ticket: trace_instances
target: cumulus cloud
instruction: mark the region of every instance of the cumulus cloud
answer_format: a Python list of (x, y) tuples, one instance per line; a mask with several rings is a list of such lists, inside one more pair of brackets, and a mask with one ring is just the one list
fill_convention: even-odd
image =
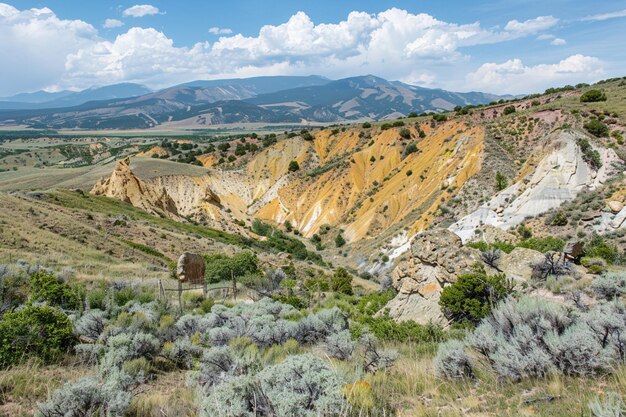
[(566, 44), (567, 43), (566, 40), (565, 40), (561, 38), (555, 38), (549, 43), (552, 45), (557, 46), (561, 46)]
[(232, 29), (228, 28), (212, 27), (207, 31), (211, 34), (216, 35), (224, 35), (231, 34), (233, 33)]
[(123, 81), (133, 81), (161, 87), (170, 83), (186, 81), (194, 77), (206, 76), (213, 71), (208, 53), (209, 45), (205, 43), (199, 43), (191, 48), (175, 47), (172, 40), (167, 37), (161, 32), (151, 28), (141, 28), (135, 27), (118, 36), (114, 41), (100, 41), (67, 56), (65, 82), (68, 84), (72, 83), (82, 88), (101, 83), (104, 79), (108, 82)]
[(36, 8), (19, 10), (7, 4), (0, 3), (0, 62), (2, 62), (2, 75), (0, 79), (0, 93), (7, 95), (24, 91), (30, 91), (52, 86), (65, 75), (65, 58), (71, 53), (98, 42), (97, 31), (92, 25), (80, 20), (67, 20), (59, 19), (49, 8)]
[(106, 19), (103, 25), (103, 27), (108, 29), (113, 28), (117, 28), (123, 26), (124, 24), (123, 22), (117, 19)]
[(506, 31), (514, 32), (524, 34), (530, 34), (545, 30), (555, 26), (558, 22), (560, 20), (552, 16), (539, 16), (539, 17), (520, 22), (516, 20), (512, 20), (507, 23), (505, 27)]
[(123, 16), (128, 17), (142, 17), (146, 16), (159, 14), (160, 12), (159, 8), (146, 4), (141, 5), (135, 5), (131, 7), (124, 10), (123, 12)]
[(580, 20), (587, 21), (602, 21), (615, 18), (626, 17), (626, 9), (619, 11), (601, 14), (591, 15), (586, 17)]
[[(214, 43), (200, 42), (190, 46), (178, 46), (164, 33), (153, 28), (132, 27), (114, 39), (102, 39), (91, 25), (78, 20), (60, 20), (50, 9), (33, 9), (21, 11), (0, 2), (0, 55), (6, 68), (18, 68), (10, 77), (0, 77), (0, 93), (46, 88), (82, 88), (121, 81), (138, 82), (157, 88), (198, 78), (246, 77), (260, 75), (317, 73), (336, 78), (358, 74), (372, 73), (391, 79), (400, 79), (423, 85), (452, 87), (444, 74), (458, 76), (459, 68), (467, 66), (470, 61), (467, 48), (478, 45), (491, 44), (529, 36), (555, 25), (559, 20), (551, 16), (542, 16), (522, 22), (510, 20), (503, 29), (485, 28), (479, 22), (460, 24), (443, 21), (424, 13), (414, 14), (402, 9), (392, 8), (376, 14), (352, 11), (339, 23), (315, 23), (305, 12), (298, 12), (281, 24), (264, 26), (253, 36), (229, 33), (230, 29), (215, 27), (208, 32), (221, 36)], [(155, 6), (136, 5), (123, 12), (128, 16), (142, 16), (160, 12)], [(498, 74), (505, 70), (505, 64), (485, 64), (497, 66), (491, 70)], [(110, 18), (104, 25), (110, 28), (120, 23)], [(483, 89), (490, 91), (499, 87), (486, 83)], [(467, 85), (455, 85), (456, 89), (467, 90)], [(559, 43), (553, 36), (545, 40)], [(490, 67), (477, 70), (487, 72)], [(474, 79), (474, 85), (481, 85)]]
[(465, 81), (473, 88), (502, 93), (522, 94), (532, 92), (541, 91), (549, 86), (560, 86), (571, 82), (592, 81), (604, 72), (602, 63), (598, 58), (577, 54), (568, 57), (554, 64), (540, 64), (533, 66), (524, 65), (520, 59), (514, 59), (501, 63), (486, 63), (482, 65), (475, 71), (468, 74)]

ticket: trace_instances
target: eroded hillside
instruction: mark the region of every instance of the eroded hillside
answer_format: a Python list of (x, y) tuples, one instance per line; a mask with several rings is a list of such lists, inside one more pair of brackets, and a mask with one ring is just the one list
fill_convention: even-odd
[[(619, 175), (623, 168), (624, 153), (620, 147), (624, 132), (619, 99), (625, 87), (615, 83), (606, 87), (612, 91), (606, 103), (584, 103), (579, 100), (582, 90), (568, 90), (470, 110), (463, 109), (443, 117), (426, 116), (407, 118), (393, 122), (334, 127), (260, 139), (257, 135), (198, 148), (196, 162), (208, 168), (177, 172), (160, 159), (172, 158), (171, 148), (157, 148), (119, 163), (112, 176), (97, 183), (91, 193), (121, 199), (153, 213), (181, 220), (193, 220), (247, 236), (255, 219), (281, 226), (311, 240), (318, 250), (336, 248), (335, 239), (339, 235), (349, 245), (323, 254), (334, 262), (346, 262), (363, 270), (376, 270), (408, 250), (411, 239), (420, 232), (430, 228), (449, 228), (467, 241), (481, 236), (481, 230), (488, 224), (508, 231), (529, 220), (551, 212), (585, 192), (600, 189)], [(619, 210), (603, 217), (601, 225), (614, 225), (623, 217)], [(598, 122), (607, 129), (605, 133), (597, 134), (588, 125)], [(595, 231), (603, 232), (607, 227), (595, 227)], [(144, 157), (153, 152), (151, 161)]]
[[(244, 225), (256, 219), (278, 224), (289, 223), (305, 237), (311, 237), (323, 228), (331, 227), (342, 230), (346, 240), (351, 243), (383, 237), (389, 239), (404, 229), (411, 235), (427, 227), (437, 206), (451, 198), (480, 167), (484, 142), (484, 129), (459, 121), (452, 121), (440, 124), (425, 122), (387, 128), (353, 128), (342, 131), (327, 129), (315, 132), (310, 141), (299, 137), (282, 140), (260, 151), (237, 170), (211, 170), (201, 175), (166, 175), (143, 178), (133, 169), (145, 162), (140, 158), (119, 162), (111, 177), (98, 181), (91, 193), (120, 199), (150, 212), (178, 219), (193, 218), (221, 228), (245, 233)], [(295, 160), (299, 169), (289, 168)]]

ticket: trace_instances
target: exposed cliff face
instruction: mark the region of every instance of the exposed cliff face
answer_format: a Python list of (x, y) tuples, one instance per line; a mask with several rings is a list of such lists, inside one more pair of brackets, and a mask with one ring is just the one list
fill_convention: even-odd
[[(118, 162), (111, 176), (97, 182), (91, 190), (91, 194), (105, 196), (122, 200), (151, 213), (180, 220), (191, 218), (207, 222), (209, 225), (231, 231), (243, 232), (233, 220), (232, 215), (224, 206), (219, 195), (213, 191), (214, 187), (220, 190), (219, 183), (217, 188), (209, 176), (195, 177), (179, 175), (171, 175), (146, 179), (140, 179), (130, 168), (130, 158)], [(233, 207), (241, 206), (240, 202), (236, 201)], [(228, 193), (226, 199), (232, 196)], [(231, 182), (236, 185), (236, 180)]]
[[(381, 130), (374, 128), (365, 132), (355, 128), (337, 133), (327, 130), (316, 132), (313, 142), (295, 138), (280, 141), (258, 153), (242, 169), (234, 171), (212, 170), (201, 176), (171, 175), (142, 179), (131, 171), (128, 161), (121, 161), (110, 178), (102, 180), (94, 186), (92, 193), (121, 199), (146, 210), (179, 218), (191, 217), (205, 220), (211, 225), (233, 230), (234, 220), (250, 221), (255, 218), (280, 224), (288, 221), (306, 237), (313, 236), (324, 224), (342, 228), (347, 241), (356, 242), (385, 235), (388, 242), (404, 228), (412, 235), (428, 226), (435, 208), (453, 196), (466, 180), (480, 169), (484, 132), (478, 127), (471, 128), (462, 123), (450, 122), (434, 128), (427, 124), (419, 126), (427, 135), (420, 139), (417, 126), (407, 126), (412, 138), (401, 138), (398, 128)], [(295, 159), (302, 168), (297, 172), (288, 172), (289, 163)], [(416, 152), (406, 152), (410, 143), (415, 145)]]
[(560, 131), (549, 138), (545, 149), (538, 149), (536, 153), (522, 169), (519, 181), (497, 194), (489, 201), (473, 212), (452, 225), (449, 229), (459, 235), (466, 242), (474, 236), (474, 231), (486, 225), (490, 225), (507, 230), (519, 225), (524, 219), (534, 217), (560, 206), (565, 202), (573, 200), (581, 191), (594, 189), (605, 182), (607, 178), (615, 174), (613, 166), (618, 157), (609, 149), (601, 149), (602, 167), (598, 170), (592, 169), (585, 161), (582, 153), (576, 142), (580, 134), (567, 131)]
[(399, 321), (412, 320), (422, 324), (432, 323), (447, 326), (447, 321), (439, 305), (440, 294), (445, 286), (456, 282), (458, 276), (472, 271), (473, 264), (481, 264), (489, 274), (503, 273), (516, 284), (531, 279), (533, 265), (538, 263), (544, 259), (544, 255), (537, 251), (519, 247), (508, 253), (502, 253), (498, 263), (498, 271), (482, 262), (480, 251), (464, 246), (460, 237), (448, 230), (431, 230), (417, 235), (412, 241), (405, 260), (400, 261), (391, 274), (392, 284), (399, 294), (384, 307), (389, 310), (390, 316)]
[(92, 194), (101, 195), (121, 200), (154, 214), (163, 215), (178, 216), (178, 209), (174, 202), (163, 188), (156, 187), (143, 181), (135, 176), (130, 168), (130, 159), (126, 158), (118, 162), (110, 178), (100, 180), (95, 184), (91, 192)]
[(432, 323), (443, 325), (447, 323), (438, 303), (443, 286), (455, 282), (459, 274), (470, 272), (472, 265), (481, 259), (478, 250), (463, 247), (460, 238), (451, 232), (444, 230), (436, 230), (418, 235), (412, 242), (408, 259), (399, 263), (392, 273), (392, 280), (394, 288), (398, 291), (398, 295), (387, 304), (390, 316), (399, 321), (412, 320), (422, 324)]

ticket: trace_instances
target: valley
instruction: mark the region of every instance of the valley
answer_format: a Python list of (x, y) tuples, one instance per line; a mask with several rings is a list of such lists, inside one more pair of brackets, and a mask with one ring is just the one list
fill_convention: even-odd
[[(0, 361), (15, 361), (0, 377), (0, 414), (27, 415), (60, 406), (105, 381), (112, 385), (93, 401), (108, 410), (123, 406), (125, 415), (208, 415), (221, 412), (231, 415), (258, 391), (248, 387), (236, 395), (223, 393), (252, 378), (275, 404), (283, 400), (267, 384), (290, 372), (311, 372), (328, 391), (318, 396), (342, 409), (340, 416), (427, 415), (572, 415), (603, 399), (602, 391), (626, 391), (619, 347), (602, 349), (596, 340), (606, 314), (620, 323), (626, 242), (625, 124), (626, 85), (622, 78), (489, 104), (458, 106), (454, 111), (278, 129), (260, 123), (259, 129), (178, 131), (163, 136), (155, 131), (73, 132), (10, 130), (0, 141), (0, 291), (5, 320), (18, 320), (20, 304), (39, 299), (27, 309), (49, 308), (72, 312), (70, 350), (43, 360), (43, 350), (23, 346), (27, 360), (15, 359), (10, 350), (0, 350)], [(178, 298), (175, 262), (183, 252), (199, 253), (205, 259), (208, 296), (191, 287)], [(503, 316), (533, 335), (525, 341), (495, 320)], [(584, 102), (580, 97), (597, 88), (606, 93), (606, 101)], [(549, 337), (532, 321), (535, 314), (554, 324)], [(46, 392), (23, 390), (45, 378)], [(590, 344), (590, 354), (578, 351), (578, 336)], [(528, 349), (535, 349), (531, 364), (519, 362)], [(483, 333), (496, 334), (494, 343), (485, 343)], [(14, 322), (0, 332), (10, 332), (21, 323)], [(245, 362), (234, 365), (236, 354)], [(112, 371), (129, 377), (122, 381)]]

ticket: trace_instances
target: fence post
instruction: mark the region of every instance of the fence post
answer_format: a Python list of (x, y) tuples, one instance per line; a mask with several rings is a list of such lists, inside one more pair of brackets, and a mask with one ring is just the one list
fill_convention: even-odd
[(181, 316), (183, 312), (182, 297), (182, 283), (179, 279), (178, 282), (178, 293), (179, 309)]

